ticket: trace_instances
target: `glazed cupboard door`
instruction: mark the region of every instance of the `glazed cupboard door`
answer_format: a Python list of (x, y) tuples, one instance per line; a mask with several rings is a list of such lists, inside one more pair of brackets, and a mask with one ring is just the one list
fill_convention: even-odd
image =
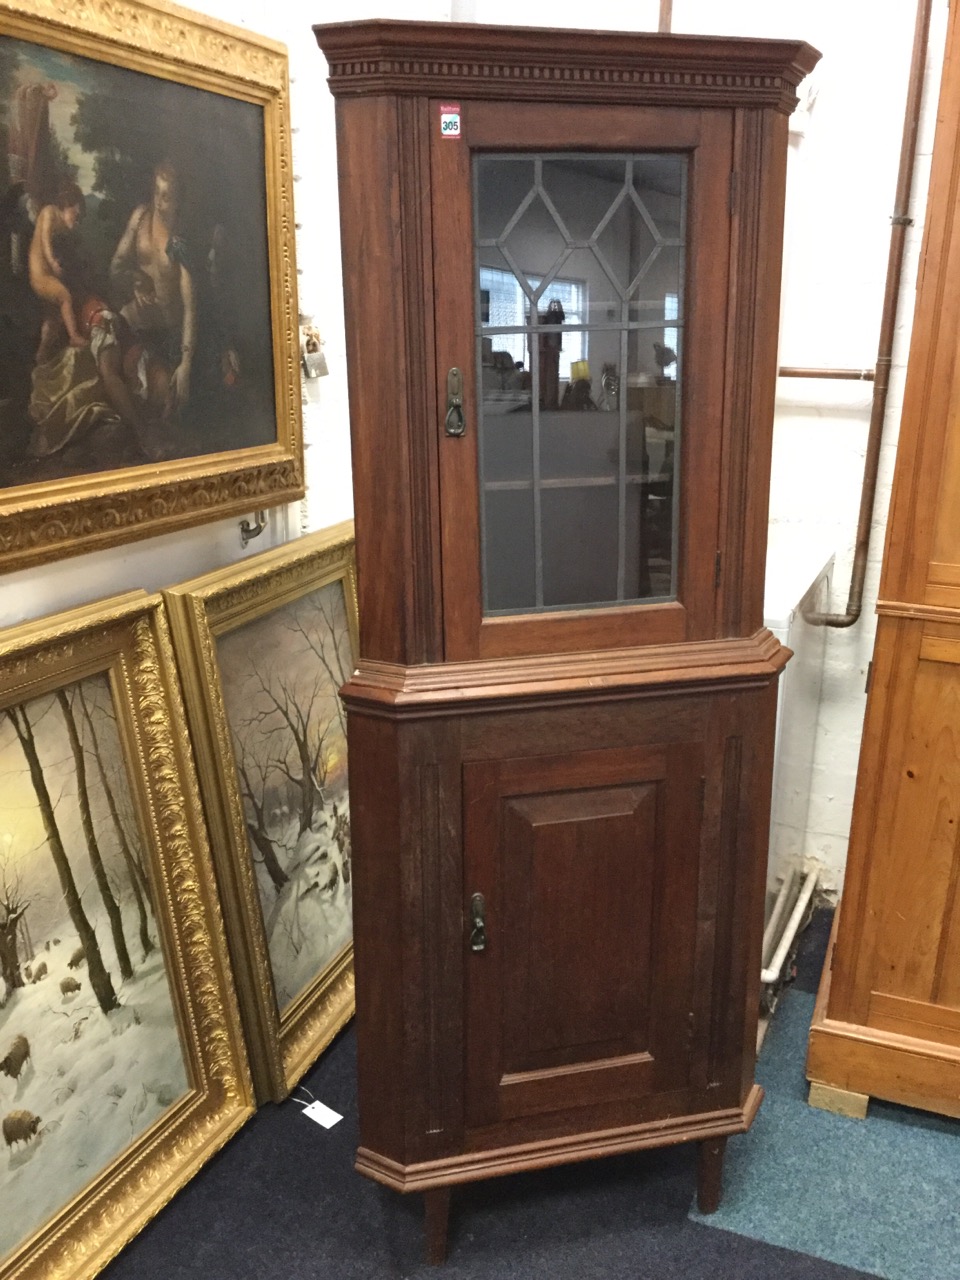
[(540, 1121), (563, 1131), (562, 1114), (593, 1107), (603, 1112), (605, 1126), (636, 1122), (689, 1082), (701, 811), (702, 747), (696, 742), (583, 751), (573, 755), (473, 762), (464, 765), (464, 867), (470, 947), (466, 963), (466, 1122), (468, 1130), (508, 1143), (523, 1140)]
[(714, 633), (729, 262), (733, 112), (696, 109), (667, 112), (620, 107), (438, 101), (431, 104), (432, 225), (440, 444), (441, 556), (445, 655), (451, 661), (709, 639)]

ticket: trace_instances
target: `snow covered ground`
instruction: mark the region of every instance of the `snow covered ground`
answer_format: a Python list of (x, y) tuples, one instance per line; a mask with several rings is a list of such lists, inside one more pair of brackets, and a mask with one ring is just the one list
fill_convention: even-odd
[[(293, 999), (332, 962), (352, 938), (352, 881), (333, 833), (332, 804), (315, 817), (314, 827), (297, 839), (293, 833), (290, 837), (291, 849), (283, 866), (290, 878), (278, 894), (261, 864), (257, 864), (258, 881), (278, 1006), (281, 1014)], [(345, 791), (337, 799), (338, 812), (346, 813), (348, 801)], [(345, 851), (349, 860), (348, 842)]]
[[(32, 1053), (16, 1082), (0, 1073), (0, 1117), (21, 1109), (41, 1117), (37, 1138), (9, 1147), (0, 1140), (0, 1270), (5, 1257), (76, 1195), (187, 1090), (188, 1082), (169, 989), (159, 948), (140, 964), (138, 947), (133, 979), (120, 985), (105, 920), (96, 921), (96, 931), (122, 1007), (106, 1016), (99, 1010), (84, 964), (72, 971), (66, 966), (77, 940), (66, 925), (58, 945), (41, 939), (34, 962), (46, 961), (49, 973), (43, 980), (14, 991), (0, 1012), (0, 1059), (18, 1034), (26, 1035)], [(58, 983), (69, 975), (82, 983), (80, 991), (64, 997)]]

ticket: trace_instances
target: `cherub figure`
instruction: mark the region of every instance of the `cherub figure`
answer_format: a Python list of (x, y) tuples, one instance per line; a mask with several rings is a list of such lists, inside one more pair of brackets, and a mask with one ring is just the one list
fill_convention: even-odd
[[(58, 242), (75, 230), (85, 210), (85, 199), (79, 187), (74, 182), (65, 182), (60, 188), (55, 203), (43, 206), (38, 214), (30, 247), (28, 263), (30, 284), (37, 296), (56, 307), (71, 347), (81, 347), (87, 344), (77, 325), (73, 296), (63, 281), (64, 268), (58, 253)], [(40, 362), (55, 349), (59, 324), (50, 316), (43, 321), (37, 358)]]

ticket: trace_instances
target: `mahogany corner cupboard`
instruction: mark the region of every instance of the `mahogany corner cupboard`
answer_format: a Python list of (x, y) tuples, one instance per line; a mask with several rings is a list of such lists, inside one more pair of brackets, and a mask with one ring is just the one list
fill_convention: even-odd
[(430, 1256), (443, 1257), (451, 1186), (475, 1179), (680, 1141), (700, 1142), (699, 1202), (717, 1207), (724, 1140), (750, 1126), (762, 1094), (753, 1077), (777, 674), (789, 655), (761, 624), (788, 117), (817, 52), (796, 42), (372, 21), (315, 27), (336, 101), (360, 611), (360, 664), (348, 686), (361, 1143), (356, 1167), (391, 1188), (425, 1193)]

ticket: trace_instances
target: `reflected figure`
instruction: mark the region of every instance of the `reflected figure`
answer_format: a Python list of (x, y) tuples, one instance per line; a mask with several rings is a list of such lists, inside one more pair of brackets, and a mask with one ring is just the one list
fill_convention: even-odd
[[(540, 332), (539, 337), (539, 404), (541, 409), (554, 410), (559, 409), (559, 363), (562, 346), (562, 334), (558, 332), (552, 333)], [(555, 326), (563, 324), (565, 317), (564, 309), (558, 298), (550, 299), (546, 312), (539, 313), (539, 324)]]

